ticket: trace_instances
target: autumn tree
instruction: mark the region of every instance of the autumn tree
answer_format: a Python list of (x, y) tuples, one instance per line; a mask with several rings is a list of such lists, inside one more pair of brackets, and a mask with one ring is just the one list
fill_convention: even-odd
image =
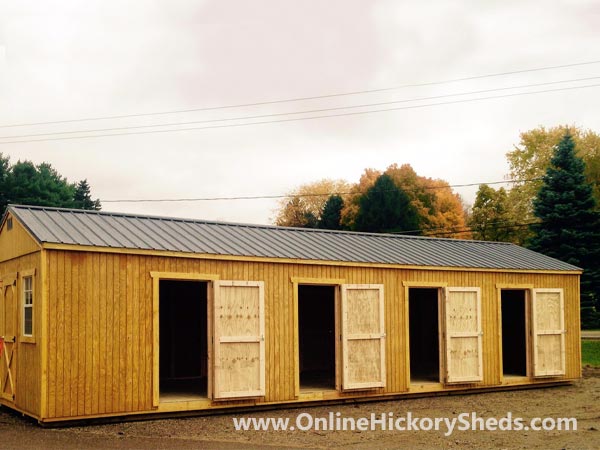
[(328, 198), (333, 194), (344, 194), (350, 191), (350, 185), (345, 180), (338, 180), (324, 179), (319, 181), (302, 185), (288, 194), (288, 196), (281, 200), (276, 214), (275, 223), (280, 226), (303, 227), (316, 227)]
[[(591, 183), (596, 204), (600, 206), (600, 136), (590, 130), (582, 130), (576, 127), (559, 126), (550, 128), (541, 127), (521, 133), (519, 144), (511, 151), (506, 154), (510, 168), (510, 178), (518, 180), (525, 180), (515, 184), (508, 194), (514, 223), (526, 223), (534, 220), (533, 207), (532, 203), (542, 185), (542, 179), (549, 165), (554, 150), (568, 130), (574, 142), (576, 155), (585, 161), (585, 173), (587, 181)], [(531, 235), (530, 230), (524, 226), (514, 230), (513, 242), (523, 245)]]
[(359, 210), (354, 225), (354, 229), (358, 231), (377, 232), (395, 232), (419, 229), (419, 217), (407, 194), (402, 189), (398, 188), (390, 176), (385, 173), (378, 178), (373, 186), (367, 190), (365, 194), (360, 197), (359, 206)]
[(350, 194), (346, 198), (341, 213), (341, 223), (343, 228), (348, 229), (353, 229), (357, 214), (358, 214), (360, 206), (360, 200), (363, 194), (367, 192), (375, 183), (381, 174), (381, 172), (371, 168), (366, 168), (360, 178), (359, 182), (350, 188)]
[(507, 191), (503, 188), (496, 190), (488, 185), (484, 184), (479, 187), (469, 220), (469, 224), (475, 239), (490, 241), (510, 241), (512, 232), (514, 225), (511, 218)]
[(433, 234), (442, 234), (446, 237), (469, 238), (471, 233), (465, 233), (466, 219), (464, 207), (461, 197), (453, 192), (449, 184), (443, 180), (419, 176), (409, 164), (402, 165), (392, 164), (384, 172), (391, 177), (396, 185), (407, 193), (413, 206), (417, 211), (421, 229), (426, 235), (428, 230)]
[(530, 242), (530, 248), (550, 256), (580, 267), (584, 269), (581, 279), (581, 304), (582, 326), (600, 326), (600, 316), (596, 309), (600, 304), (600, 222), (591, 184), (586, 180), (585, 163), (575, 155), (575, 142), (572, 136), (567, 132), (555, 148), (548, 168), (543, 178), (541, 187), (533, 202), (533, 211), (539, 222), (532, 227), (533, 237)]

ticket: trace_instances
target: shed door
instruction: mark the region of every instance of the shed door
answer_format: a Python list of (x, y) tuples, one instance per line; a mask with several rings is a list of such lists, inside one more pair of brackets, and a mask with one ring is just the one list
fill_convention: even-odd
[(480, 288), (450, 287), (445, 290), (445, 308), (446, 383), (455, 383), (480, 382), (483, 378), (482, 353), (482, 335), (481, 302)]
[(564, 301), (562, 289), (533, 289), (533, 342), (534, 376), (539, 377), (565, 375), (565, 338), (564, 315)]
[(2, 277), (2, 285), (0, 288), (0, 337), (3, 341), (2, 345), (3, 349), (0, 358), (0, 397), (12, 402), (15, 398), (16, 364), (16, 345), (18, 321), (17, 322), (18, 304), (18, 300), (15, 287), (16, 281), (16, 274), (13, 274)]
[(342, 352), (343, 358), (342, 389), (347, 390), (376, 388), (385, 386), (385, 337), (383, 285), (342, 285), (341, 305), (342, 313)]
[(213, 399), (226, 399), (242, 397), (265, 396), (265, 357), (264, 334), (264, 282), (228, 281), (214, 281), (214, 368)]

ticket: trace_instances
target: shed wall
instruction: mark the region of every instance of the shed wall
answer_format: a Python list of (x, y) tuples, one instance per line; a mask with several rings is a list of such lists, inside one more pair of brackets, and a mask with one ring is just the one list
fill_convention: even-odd
[(563, 288), (565, 296), (566, 350), (566, 378), (572, 379), (580, 377), (578, 275), (509, 273), (379, 268), (287, 263), (214, 260), (123, 254), (51, 250), (48, 254), (45, 270), (48, 275), (47, 295), (49, 316), (47, 405), (48, 418), (58, 418), (148, 411), (152, 410), (152, 381), (153, 341), (153, 300), (151, 271), (214, 274), (225, 280), (264, 281), (265, 291), (266, 402), (293, 401), (295, 396), (294, 318), (292, 277), (323, 279), (341, 279), (350, 284), (383, 284), (385, 300), (386, 350), (386, 387), (378, 393), (399, 393), (407, 391), (407, 362), (405, 292), (402, 282), (409, 282), (481, 288), (483, 317), (483, 383), (478, 385), (493, 386), (501, 383), (497, 297), (497, 284), (530, 285), (536, 288)]
[[(38, 252), (19, 257), (14, 257), (7, 261), (0, 262), (0, 277), (10, 274), (19, 273), (23, 271), (35, 270), (34, 283), (33, 326), (33, 342), (24, 342), (21, 336), (22, 328), (21, 286), (22, 282), (20, 277), (17, 278), (17, 283), (14, 290), (14, 295), (17, 301), (17, 342), (14, 355), (16, 364), (13, 374), (15, 386), (15, 399), (14, 406), (36, 417), (41, 415), (41, 398), (42, 376), (41, 366), (42, 330), (42, 303), (40, 294), (42, 290), (41, 261), (41, 252)], [(0, 358), (0, 362), (4, 365), (4, 361)], [(13, 405), (10, 401), (6, 404)]]
[[(18, 221), (9, 214), (0, 232), (0, 262), (7, 261), (14, 258), (28, 254), (33, 252), (40, 251), (40, 246), (29, 234)], [(11, 220), (13, 225), (11, 230), (8, 230), (8, 221)]]

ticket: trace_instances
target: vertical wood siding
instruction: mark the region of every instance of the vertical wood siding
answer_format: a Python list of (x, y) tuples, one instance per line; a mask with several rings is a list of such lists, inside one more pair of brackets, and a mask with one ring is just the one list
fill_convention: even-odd
[[(8, 261), (0, 262), (0, 276), (10, 273), (19, 273), (26, 270), (35, 269), (34, 283), (33, 334), (35, 342), (31, 343), (21, 342), (22, 320), (21, 294), (22, 284), (19, 278), (14, 291), (14, 299), (17, 304), (17, 343), (14, 354), (16, 361), (14, 378), (15, 388), (15, 399), (14, 406), (35, 416), (39, 416), (41, 412), (41, 343), (42, 310), (41, 305), (42, 277), (40, 276), (41, 262), (40, 252), (28, 254), (24, 256), (13, 258)], [(10, 401), (6, 405), (13, 405)], [(0, 359), (1, 364), (5, 362)]]
[[(407, 312), (405, 308), (403, 281), (434, 283), (448, 286), (481, 288), (483, 331), (483, 382), (474, 386), (492, 386), (501, 384), (497, 297), (497, 284), (532, 285), (536, 288), (563, 288), (565, 295), (566, 352), (566, 378), (580, 377), (579, 292), (578, 275), (536, 274), (346, 267), (293, 264), (204, 260), (199, 259), (67, 251), (49, 251), (47, 261), (50, 342), (49, 349), (47, 398), (49, 418), (63, 418), (81, 415), (111, 414), (152, 410), (152, 377), (153, 341), (153, 300), (151, 271), (216, 274), (223, 280), (264, 281), (265, 301), (266, 402), (295, 400), (295, 383), (293, 287), (290, 277), (343, 279), (349, 284), (384, 284), (386, 343), (386, 387), (377, 392), (400, 393), (408, 391), (406, 366), (408, 348), (406, 344)], [(248, 405), (248, 400), (236, 403)]]

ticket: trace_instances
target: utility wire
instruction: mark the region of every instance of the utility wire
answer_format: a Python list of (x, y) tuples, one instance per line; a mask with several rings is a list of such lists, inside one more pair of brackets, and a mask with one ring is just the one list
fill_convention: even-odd
[(292, 115), (321, 113), (324, 112), (380, 106), (429, 100), (486, 93), (509, 90), (552, 85), (583, 81), (596, 80), (600, 78), (600, 76), (565, 80), (540, 83), (520, 85), (458, 93), (399, 100), (373, 103), (316, 109), (291, 112), (263, 114), (261, 115), (243, 116), (228, 118), (200, 120), (194, 121), (132, 126), (65, 131), (30, 134), (0, 136), (0, 139), (18, 139), (43, 136), (50, 136), (72, 134), (117, 131), (163, 127), (179, 126), (196, 124), (220, 122), (259, 119)]
[[(219, 197), (187, 198), (140, 199), (117, 199), (99, 200), (103, 203), (132, 203), (155, 202), (185, 202), (208, 201), (250, 200), (265, 199), (294, 198), (302, 198), (321, 197), (335, 195), (361, 195), (366, 192), (361, 191), (343, 192), (304, 194), (286, 194), (251, 196)], [(443, 186), (425, 186), (417, 188), (409, 188), (399, 187), (407, 191), (433, 190), (444, 189), (477, 186), (484, 184), (489, 185), (522, 183), (542, 180), (542, 178), (534, 178), (530, 179), (520, 179), (499, 181), (449, 185)], [(386, 190), (384, 191), (376, 191), (378, 192), (391, 192)]]
[[(440, 227), (409, 230), (394, 232), (389, 233), (391, 234), (421, 234), (424, 236), (432, 236), (467, 233), (480, 230), (476, 227), (470, 226), (458, 228), (446, 227)], [(536, 224), (540, 224), (543, 222), (537, 221), (532, 221), (520, 223), (512, 223), (512, 224), (505, 220), (502, 221), (488, 222), (484, 225), (494, 226), (494, 229), (502, 229), (519, 228)], [(430, 231), (435, 231), (437, 230), (442, 230), (444, 231), (430, 233)]]
[(274, 120), (232, 124), (213, 125), (200, 127), (194, 127), (160, 130), (139, 131), (124, 133), (114, 133), (90, 135), (47, 138), (9, 141), (0, 142), (0, 145), (9, 144), (56, 141), (120, 136), (163, 133), (187, 131), (213, 129), (241, 127), (268, 124), (321, 119), (326, 118), (352, 116), (393, 111), (424, 108), (431, 107), (496, 99), (563, 91), (575, 90), (580, 89), (598, 87), (600, 84), (587, 85), (543, 90), (500, 95), (433, 103), (381, 109), (365, 111), (359, 111), (325, 115)]
[(391, 87), (365, 90), (361, 90), (315, 96), (299, 97), (267, 101), (220, 106), (174, 110), (157, 112), (114, 115), (72, 119), (0, 125), (0, 128), (7, 128), (66, 123), (139, 117), (171, 114), (217, 110), (268, 105), (337, 97), (382, 92), (407, 88), (429, 86), (496, 77), (525, 73), (543, 71), (596, 64), (600, 63), (600, 59), (586, 62), (541, 67), (473, 76), (430, 82), (405, 84)]

